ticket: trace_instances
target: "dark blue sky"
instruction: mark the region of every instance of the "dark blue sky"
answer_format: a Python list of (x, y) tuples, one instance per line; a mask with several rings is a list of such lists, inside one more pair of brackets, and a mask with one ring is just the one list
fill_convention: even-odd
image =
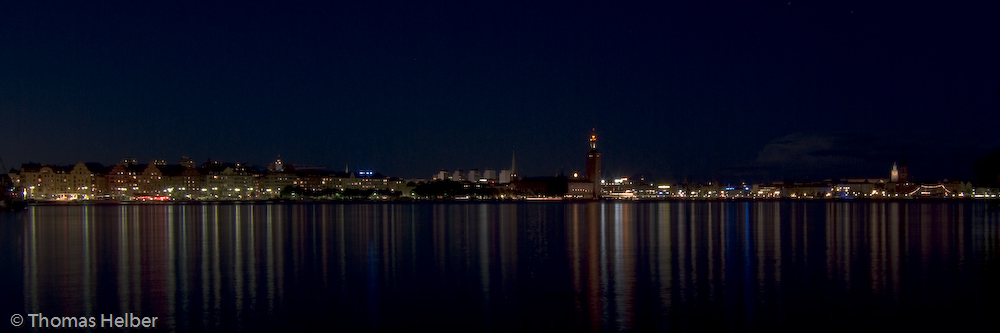
[(152, 158), (239, 161), (263, 165), (279, 155), (288, 162), (342, 168), (346, 165), (404, 177), (428, 177), (438, 169), (507, 168), (514, 148), (522, 175), (542, 176), (583, 169), (590, 128), (597, 127), (607, 176), (643, 174), (654, 180), (773, 180), (793, 178), (885, 177), (892, 162), (906, 157), (915, 178), (972, 178), (972, 162), (1000, 145), (1000, 25), (998, 5), (991, 2), (951, 3), (892, 2), (872, 5), (862, 2), (683, 2), (662, 4), (492, 3), (359, 5), (353, 7), (304, 3), (244, 4), (53, 3), (32, 1), (0, 3), (0, 130), (4, 133), (0, 154), (9, 169), (29, 161), (62, 165), (84, 160), (111, 164), (127, 155), (146, 162)]

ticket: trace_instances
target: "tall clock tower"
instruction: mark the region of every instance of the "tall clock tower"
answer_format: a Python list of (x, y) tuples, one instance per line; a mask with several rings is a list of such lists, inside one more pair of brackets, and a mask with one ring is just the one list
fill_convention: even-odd
[(589, 141), (590, 149), (587, 155), (587, 176), (593, 184), (592, 192), (593, 194), (593, 198), (598, 199), (601, 197), (601, 155), (597, 148), (597, 140), (595, 131), (593, 129)]

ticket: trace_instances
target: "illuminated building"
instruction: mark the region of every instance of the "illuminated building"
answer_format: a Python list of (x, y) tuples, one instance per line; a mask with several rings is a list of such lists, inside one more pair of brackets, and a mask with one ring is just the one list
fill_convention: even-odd
[(895, 183), (899, 181), (899, 171), (895, 162), (894, 161), (890, 174), (890, 182)]
[(39, 164), (31, 163), (22, 164), (20, 168), (16, 170), (12, 168), (9, 172), (13, 185), (25, 189), (26, 199), (30, 197), (31, 190), (37, 188), (38, 184), (38, 173), (41, 166)]
[(102, 191), (102, 187), (96, 186), (98, 182), (97, 173), (102, 172), (103, 168), (96, 164), (86, 164), (81, 162), (71, 166), (56, 166), (33, 164), (23, 164), (20, 170), (11, 170), (11, 179), (14, 185), (23, 188), (26, 199), (45, 200), (80, 200), (92, 198), (95, 193)]
[(592, 192), (593, 198), (600, 198), (601, 190), (600, 192), (601, 170), (601, 155), (597, 148), (597, 141), (596, 134), (592, 129), (592, 134), (590, 138), (590, 150), (587, 155), (587, 176), (592, 184)]
[(905, 161), (901, 163), (899, 170), (899, 182), (904, 183), (908, 183), (910, 180), (910, 175), (909, 175), (907, 163)]
[(284, 165), (280, 158), (280, 157), (275, 160), (275, 161), (268, 165), (267, 171), (272, 172), (283, 172), (284, 170)]
[(269, 172), (259, 178), (259, 182), (260, 192), (266, 197), (278, 197), (283, 189), (286, 187), (296, 185), (298, 180), (294, 174), (282, 171), (270, 168)]
[(187, 199), (199, 199), (203, 197), (201, 189), (205, 177), (200, 171), (191, 164), (182, 159), (181, 164), (164, 166), (159, 168), (163, 178), (163, 187), (160, 193), (170, 196), (176, 199), (186, 200)]
[(588, 199), (593, 198), (593, 183), (589, 181), (579, 180), (574, 179), (567, 182), (567, 190), (566, 197), (570, 199)]
[(113, 166), (107, 174), (108, 186), (108, 193), (111, 198), (121, 200), (126, 199), (130, 199), (138, 188), (138, 176), (141, 171), (134, 162), (134, 159), (124, 159), (123, 161)]
[(160, 165), (157, 160), (153, 160), (150, 164), (146, 165), (142, 172), (137, 175), (138, 191), (140, 193), (150, 195), (159, 195), (165, 190), (162, 171), (159, 169), (166, 164)]
[(91, 199), (96, 192), (96, 175), (101, 172), (99, 165), (89, 165), (82, 162), (78, 162), (69, 173), (70, 193), (76, 194), (76, 199)]
[(224, 200), (233, 199), (241, 200), (253, 198), (257, 196), (255, 189), (260, 189), (256, 183), (258, 171), (250, 167), (239, 163), (226, 165), (216, 162), (211, 162), (202, 167), (206, 172), (205, 180), (203, 191), (211, 197)]

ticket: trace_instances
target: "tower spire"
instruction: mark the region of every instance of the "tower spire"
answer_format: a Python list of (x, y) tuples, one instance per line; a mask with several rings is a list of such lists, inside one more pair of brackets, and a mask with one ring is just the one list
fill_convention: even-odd
[(512, 150), (511, 173), (511, 176), (512, 180), (516, 179), (517, 172), (516, 169), (516, 157), (515, 152), (516, 151)]
[(596, 129), (592, 129), (591, 135), (589, 140), (590, 148), (591, 148), (587, 155), (587, 177), (592, 184), (591, 193), (591, 198), (596, 199), (600, 199), (601, 193), (601, 155), (597, 148)]
[(597, 141), (596, 134), (596, 129), (594, 128), (592, 128), (592, 130), (590, 138), (590, 146), (591, 150), (596, 150)]

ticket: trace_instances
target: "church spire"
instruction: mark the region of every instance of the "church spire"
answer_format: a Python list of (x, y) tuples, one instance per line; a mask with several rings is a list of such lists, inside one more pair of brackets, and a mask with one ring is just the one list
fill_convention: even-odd
[(516, 179), (517, 174), (516, 163), (516, 157), (515, 152), (516, 151), (512, 150), (511, 170), (511, 176), (512, 180)]

